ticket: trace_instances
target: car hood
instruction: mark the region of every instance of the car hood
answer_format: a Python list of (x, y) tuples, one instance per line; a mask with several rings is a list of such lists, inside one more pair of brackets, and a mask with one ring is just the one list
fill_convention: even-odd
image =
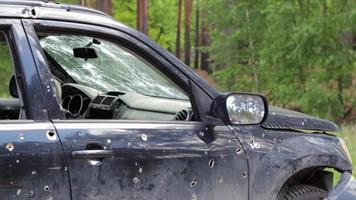
[(333, 132), (340, 131), (340, 129), (335, 123), (308, 115), (298, 112), (281, 108), (270, 106), (268, 116), (266, 120), (263, 124), (264, 128), (285, 129), (299, 129), (306, 130), (327, 131), (331, 131)]

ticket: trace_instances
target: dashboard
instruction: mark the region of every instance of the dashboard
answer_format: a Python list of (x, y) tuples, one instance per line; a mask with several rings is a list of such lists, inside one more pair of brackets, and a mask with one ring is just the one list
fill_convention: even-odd
[(119, 92), (115, 91), (103, 92), (99, 92), (92, 88), (78, 84), (72, 83), (67, 83), (62, 85), (62, 107), (65, 113), (65, 116), (69, 119), (115, 119), (138, 120), (169, 120), (190, 121), (194, 120), (194, 115), (192, 111), (190, 102), (188, 101), (147, 96), (131, 92)]

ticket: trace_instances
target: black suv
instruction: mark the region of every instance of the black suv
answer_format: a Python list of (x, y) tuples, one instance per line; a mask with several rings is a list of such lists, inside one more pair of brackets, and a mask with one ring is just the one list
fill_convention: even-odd
[[(0, 99), (0, 199), (96, 199), (209, 200), (245, 200), (249, 199), (262, 200), (283, 199), (287, 200), (346, 199), (356, 199), (356, 183), (352, 177), (352, 163), (344, 140), (331, 134), (340, 130), (334, 123), (296, 112), (270, 106), (262, 95), (247, 93), (221, 93), (212, 88), (193, 71), (142, 33), (117, 22), (105, 14), (98, 11), (78, 6), (32, 1), (0, 1), (0, 71), (2, 84), (9, 85), (6, 98)], [(329, 170), (337, 170), (342, 174), (338, 184), (333, 187), (333, 173)], [(5, 70), (12, 67), (13, 71)]]

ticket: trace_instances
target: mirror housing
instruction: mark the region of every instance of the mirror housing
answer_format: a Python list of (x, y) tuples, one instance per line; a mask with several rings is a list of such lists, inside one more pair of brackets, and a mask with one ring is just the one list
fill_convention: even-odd
[(82, 58), (85, 59), (85, 60), (94, 58), (98, 58), (98, 54), (96, 50), (96, 49), (88, 47), (81, 47), (77, 48), (73, 48), (73, 53), (74, 57), (78, 58)]
[(211, 106), (211, 112), (214, 117), (222, 119), (226, 124), (237, 125), (255, 125), (260, 124), (264, 122), (268, 115), (268, 106), (267, 99), (263, 95), (251, 93), (226, 93), (228, 94), (223, 94), (216, 97), (213, 102)]

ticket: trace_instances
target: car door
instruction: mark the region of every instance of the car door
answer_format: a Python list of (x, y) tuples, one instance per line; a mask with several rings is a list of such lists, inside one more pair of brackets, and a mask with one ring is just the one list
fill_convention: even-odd
[[(61, 116), (61, 110), (56, 107), (50, 110), (50, 116), (59, 116), (59, 119), (52, 120), (63, 146), (68, 164), (73, 199), (198, 199), (248, 199), (248, 181), (247, 160), (241, 145), (230, 128), (222, 125), (210, 129), (200, 120), (193, 121), (139, 120), (126, 120), (84, 119), (68, 120)], [(191, 79), (183, 74), (178, 66), (171, 64), (167, 58), (158, 52), (162, 50), (149, 46), (143, 41), (138, 40), (128, 34), (118, 30), (98, 26), (84, 25), (78, 23), (43, 20), (23, 20), (33, 50), (38, 55), (43, 55), (36, 61), (42, 69), (49, 69), (40, 45), (36, 31), (46, 32), (67, 33), (91, 34), (103, 38), (109, 38), (113, 41), (122, 44), (133, 52), (140, 51), (147, 63), (153, 63), (166, 73), (171, 73), (168, 77), (182, 87)], [(208, 100), (210, 97), (197, 87), (202, 99)], [(50, 92), (46, 97), (57, 103), (56, 96)], [(50, 79), (43, 71), (42, 79)], [(184, 88), (188, 93), (192, 93), (191, 89)], [(213, 135), (218, 137), (212, 139), (207, 136)]]
[(20, 19), (0, 19), (0, 28), (1, 43), (0, 62), (1, 83), (0, 116), (0, 199), (70, 199), (70, 187), (67, 166), (62, 148), (57, 134), (52, 123), (49, 120), (45, 104), (43, 104), (42, 94), (41, 85), (31, 53), (29, 45)]

